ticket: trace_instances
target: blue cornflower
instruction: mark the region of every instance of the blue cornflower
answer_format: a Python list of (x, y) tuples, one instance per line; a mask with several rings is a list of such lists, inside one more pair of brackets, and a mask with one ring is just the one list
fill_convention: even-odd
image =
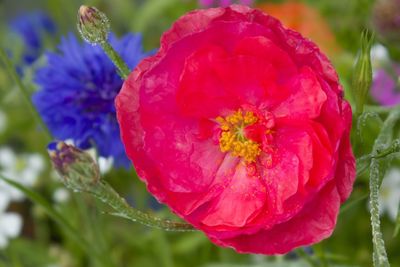
[(30, 65), (34, 62), (40, 57), (43, 50), (43, 37), (46, 35), (54, 35), (56, 32), (56, 27), (52, 19), (45, 13), (41, 11), (34, 11), (34, 12), (23, 14), (16, 17), (10, 22), (10, 27), (13, 32), (19, 36), (23, 43), (22, 60), (20, 64), (25, 65)]
[[(35, 76), (35, 81), (41, 89), (33, 95), (33, 101), (40, 114), (55, 138), (63, 140), (72, 139), (78, 148), (85, 149), (95, 147), (99, 155), (105, 157), (113, 157), (116, 165), (129, 168), (130, 164), (121, 141), (119, 127), (117, 122), (114, 104), (114, 99), (118, 93), (123, 83), (114, 66), (99, 46), (93, 46), (86, 43), (82, 44), (71, 34), (67, 37), (62, 39), (59, 49), (59, 53), (47, 53), (47, 66), (38, 70)], [(143, 52), (141, 35), (128, 34), (119, 39), (111, 34), (109, 40), (111, 44), (132, 70), (142, 58), (150, 54)]]

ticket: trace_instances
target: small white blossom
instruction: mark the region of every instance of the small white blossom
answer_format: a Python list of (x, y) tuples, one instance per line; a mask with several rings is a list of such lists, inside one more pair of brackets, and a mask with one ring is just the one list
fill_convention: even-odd
[(53, 200), (58, 203), (64, 203), (68, 201), (70, 197), (70, 195), (69, 191), (65, 188), (61, 187), (61, 188), (56, 189), (53, 194)]
[(383, 180), (380, 190), (379, 198), (380, 210), (381, 214), (386, 212), (391, 220), (395, 222), (400, 203), (400, 169), (396, 168), (391, 168), (386, 174)]
[(98, 160), (99, 167), (100, 171), (101, 174), (105, 174), (109, 172), (112, 169), (114, 161), (113, 157), (109, 157), (107, 158), (103, 157), (99, 157)]
[(389, 60), (389, 55), (388, 51), (386, 47), (380, 44), (376, 44), (372, 46), (371, 51), (371, 61), (373, 65), (375, 64), (379, 64), (379, 65), (383, 62), (385, 62)]
[(22, 226), (22, 220), (19, 214), (10, 212), (0, 214), (0, 249), (1, 249), (5, 248), (8, 244), (9, 239), (17, 237), (20, 233)]
[[(25, 154), (18, 156), (9, 148), (5, 147), (0, 149), (0, 171), (5, 177), (16, 181), (23, 185), (28, 187), (32, 187), (36, 183), (38, 178), (40, 174), (45, 168), (45, 164), (44, 160), (42, 156), (38, 154)], [(8, 194), (12, 201), (20, 201), (24, 199), (23, 194), (18, 190), (2, 181), (0, 181), (0, 194)]]
[(9, 239), (14, 238), (19, 235), (22, 227), (22, 220), (20, 216), (16, 213), (10, 212), (5, 212), (9, 204), (10, 200), (9, 196), (5, 194), (0, 191), (0, 249), (5, 248), (8, 244)]
[[(0, 173), (7, 178), (14, 180), (25, 186), (33, 186), (36, 182), (38, 177), (45, 167), (44, 160), (39, 154), (25, 154), (18, 157), (10, 148), (4, 147), (0, 149)], [(9, 240), (18, 236), (22, 227), (22, 219), (19, 214), (12, 212), (5, 212), (10, 202), (23, 200), (24, 196), (20, 191), (0, 179), (0, 249), (5, 248), (8, 244)]]

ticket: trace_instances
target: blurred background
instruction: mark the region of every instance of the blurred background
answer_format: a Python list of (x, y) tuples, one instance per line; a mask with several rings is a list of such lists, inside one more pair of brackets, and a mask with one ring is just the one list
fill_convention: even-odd
[[(119, 266), (162, 267), (200, 266), (205, 267), (246, 266), (309, 266), (306, 260), (307, 255), (318, 259), (322, 266), (372, 266), (372, 248), (370, 222), (368, 207), (368, 174), (358, 177), (350, 200), (352, 204), (342, 208), (336, 229), (332, 237), (312, 247), (301, 249), (307, 254), (293, 252), (283, 256), (241, 255), (214, 245), (200, 232), (175, 233), (156, 230), (105, 214), (106, 207), (90, 196), (66, 190), (52, 169), (46, 150), (51, 139), (32, 116), (32, 107), (43, 117), (52, 132), (70, 133), (72, 140), (81, 147), (89, 150), (98, 161), (105, 179), (133, 206), (165, 218), (177, 219), (167, 208), (158, 204), (148, 193), (120, 152), (101, 146), (96, 153), (84, 136), (91, 124), (83, 124), (81, 132), (71, 132), (67, 129), (55, 130), (56, 126), (42, 110), (49, 100), (36, 92), (55, 86), (81, 86), (86, 89), (90, 86), (73, 79), (87, 75), (87, 70), (76, 66), (87, 60), (97, 60), (99, 65), (104, 64), (100, 78), (91, 73), (92, 83), (111, 94), (104, 99), (112, 99), (122, 83), (99, 49), (82, 43), (76, 28), (76, 13), (81, 4), (95, 6), (107, 14), (111, 21), (112, 31), (120, 39), (131, 33), (136, 34), (115, 45), (122, 46), (123, 41), (135, 49), (120, 53), (132, 68), (142, 58), (157, 50), (161, 34), (179, 17), (190, 10), (228, 4), (233, 1), (156, 0), (67, 0), (0, 0), (0, 45), (11, 60), (26, 91), (22, 94), (11, 75), (7, 72), (4, 64), (0, 64), (0, 174), (17, 181), (42, 197), (33, 202), (25, 195), (0, 180), (0, 266), (31, 267)], [(371, 55), (374, 78), (368, 101), (370, 105), (388, 107), (400, 104), (400, 0), (344, 0), (262, 1), (242, 1), (277, 17), (288, 27), (298, 31), (318, 44), (337, 68), (347, 99), (354, 102), (350, 90), (353, 67), (360, 47), (361, 32), (367, 28), (376, 33)], [(395, 226), (400, 200), (400, 164), (395, 160), (390, 163), (380, 194), (382, 228), (392, 266), (400, 266), (400, 236), (394, 236)], [(371, 116), (363, 122), (362, 143), (355, 151), (358, 156), (369, 153), (380, 126), (379, 118)], [(48, 215), (49, 208), (61, 215), (73, 228), (73, 233)], [(57, 79), (59, 73), (73, 76), (69, 82)], [(87, 241), (90, 247), (78, 243), (75, 234)], [(105, 110), (111, 117), (116, 112), (108, 106)], [(115, 126), (115, 119), (108, 119), (110, 129)], [(33, 107), (27, 101), (33, 95), (35, 101)], [(104, 119), (87, 116), (91, 122)], [(61, 114), (74, 111), (53, 109)], [(56, 101), (55, 106), (63, 104)], [(64, 93), (60, 90), (60, 98)]]

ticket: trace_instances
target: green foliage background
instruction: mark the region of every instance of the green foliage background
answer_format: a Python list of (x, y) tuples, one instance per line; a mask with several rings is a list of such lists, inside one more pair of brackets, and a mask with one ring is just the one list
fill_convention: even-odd
[[(14, 204), (11, 209), (24, 214), (24, 227), (22, 236), (12, 241), (7, 249), (0, 251), (0, 267), (7, 266), (24, 267), (57, 266), (64, 267), (97, 266), (110, 267), (119, 266), (160, 267), (225, 267), (310, 266), (305, 257), (295, 252), (284, 256), (240, 255), (229, 249), (215, 247), (201, 232), (172, 233), (153, 229), (102, 213), (107, 208), (90, 196), (79, 194), (72, 194), (70, 201), (59, 205), (52, 201), (52, 192), (60, 186), (59, 182), (51, 178), (51, 168), (48, 162), (47, 170), (34, 189), (56, 211), (63, 216), (90, 245), (89, 251), (82, 249), (70, 233), (49, 217), (43, 206), (27, 201), (21, 204)], [(61, 36), (71, 31), (77, 34), (75, 24), (77, 10), (82, 4), (95, 6), (106, 13), (112, 21), (113, 31), (120, 35), (130, 31), (143, 33), (146, 49), (158, 48), (160, 35), (181, 15), (197, 7), (197, 2), (186, 0), (144, 0), (140, 1), (128, 0), (34, 0), (2, 0), (0, 4), (0, 44), (16, 51), (23, 46), (10, 37), (7, 22), (19, 12), (40, 9), (47, 11), (55, 20), (60, 29), (58, 37), (46, 41), (46, 49), (54, 50)], [(368, 183), (368, 172), (357, 179), (348, 207), (340, 213), (337, 227), (332, 237), (312, 247), (312, 258), (317, 259), (319, 266), (372, 266), (372, 250), (370, 218), (367, 205)], [(366, 28), (371, 28), (371, 10), (374, 0), (307, 0), (306, 2), (318, 8), (331, 26), (343, 50), (342, 54), (332, 60), (337, 68), (348, 96), (353, 65), (359, 48), (361, 31)], [(0, 146), (7, 145), (19, 152), (39, 152), (46, 156), (46, 146), (48, 142), (42, 132), (38, 131), (36, 126), (13, 82), (4, 69), (0, 67), (0, 108), (8, 114), (9, 124), (6, 132), (0, 135)], [(110, 183), (137, 208), (163, 217), (177, 219), (165, 207), (155, 210), (151, 208), (154, 201), (143, 185), (134, 175), (133, 171), (113, 170), (104, 177)], [(400, 266), (400, 236), (392, 237), (395, 225), (383, 215), (382, 220), (382, 228), (390, 261), (393, 266)], [(381, 126), (378, 120), (368, 119), (362, 132), (363, 143), (355, 149), (358, 156), (369, 153)], [(29, 72), (24, 79), (31, 91), (36, 90)], [(32, 69), (43, 63), (43, 58)], [(391, 163), (399, 165), (398, 160)]]

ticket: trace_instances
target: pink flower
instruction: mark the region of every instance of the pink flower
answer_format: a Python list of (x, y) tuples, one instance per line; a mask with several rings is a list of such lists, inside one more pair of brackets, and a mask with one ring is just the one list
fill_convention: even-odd
[(285, 253), (296, 247), (315, 243), (331, 235), (335, 226), (340, 204), (349, 197), (355, 177), (355, 163), (350, 144), (351, 108), (343, 98), (343, 91), (333, 66), (314, 44), (297, 33), (284, 28), (279, 21), (257, 10), (242, 6), (193, 11), (182, 17), (161, 37), (161, 48), (157, 54), (142, 61), (125, 82), (116, 102), (118, 118), (127, 153), (148, 189), (160, 202), (169, 206), (175, 213), (204, 232), (216, 244), (235, 248), (239, 252), (271, 254)]

